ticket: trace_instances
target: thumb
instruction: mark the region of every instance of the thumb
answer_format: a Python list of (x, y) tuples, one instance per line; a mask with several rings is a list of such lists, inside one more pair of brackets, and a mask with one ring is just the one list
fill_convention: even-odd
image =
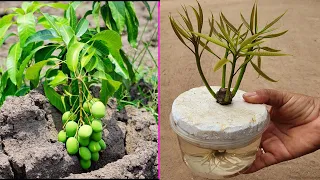
[(262, 89), (254, 92), (248, 92), (244, 94), (243, 95), (244, 100), (247, 102), (255, 104), (266, 104), (275, 107), (279, 107), (283, 105), (287, 102), (289, 101), (289, 99), (293, 96), (292, 94), (281, 91), (279, 91), (271, 89)]

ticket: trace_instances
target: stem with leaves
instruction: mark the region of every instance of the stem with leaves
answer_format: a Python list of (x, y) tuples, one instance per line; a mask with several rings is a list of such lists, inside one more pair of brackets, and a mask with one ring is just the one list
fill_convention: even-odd
[[(209, 20), (209, 24), (210, 30), (208, 35), (201, 32), (203, 24), (203, 12), (201, 6), (197, 0), (198, 10), (191, 6), (197, 21), (197, 30), (191, 21), (186, 7), (182, 6), (185, 13), (185, 16), (179, 13), (185, 24), (185, 27), (178, 22), (170, 14), (169, 18), (173, 29), (176, 35), (179, 39), (195, 56), (197, 67), (201, 78), (211, 95), (216, 99), (219, 104), (224, 105), (231, 104), (232, 100), (239, 88), (248, 64), (250, 63), (260, 76), (272, 82), (277, 82), (261, 71), (261, 57), (268, 56), (285, 56), (288, 54), (279, 53), (280, 50), (278, 50), (268, 47), (263, 47), (264, 40), (281, 36), (287, 32), (287, 31), (271, 34), (275, 30), (270, 28), (281, 19), (285, 13), (281, 15), (268, 24), (260, 31), (258, 27), (258, 10), (256, 2), (253, 6), (250, 18), (250, 22), (249, 24), (240, 12), (242, 23), (237, 29), (221, 12), (220, 15), (220, 23), (214, 20), (213, 14)], [(214, 55), (218, 60), (214, 67), (214, 71), (217, 71), (222, 68), (222, 74), (221, 87), (219, 91), (215, 93), (211, 88), (204, 75), (201, 66), (201, 59), (203, 51), (204, 50)], [(212, 43), (225, 49), (225, 54), (223, 58), (221, 58), (208, 46), (208, 42)], [(226, 73), (227, 63), (231, 63), (231, 70), (227, 88), (226, 85)], [(240, 69), (240, 73), (232, 92), (231, 91), (233, 79), (239, 71)], [(244, 58), (243, 62), (236, 71), (236, 65), (240, 58)], [(231, 61), (227, 59), (229, 54), (233, 54), (233, 60)], [(193, 49), (184, 41), (187, 40), (193, 44)], [(258, 57), (258, 66), (253, 61), (254, 57)], [(204, 48), (202, 50), (199, 55), (199, 44)], [(205, 42), (201, 41), (201, 37), (207, 41)], [(215, 23), (219, 29), (214, 28)], [(251, 36), (247, 37), (250, 31)], [(245, 29), (243, 33), (243, 28)]]

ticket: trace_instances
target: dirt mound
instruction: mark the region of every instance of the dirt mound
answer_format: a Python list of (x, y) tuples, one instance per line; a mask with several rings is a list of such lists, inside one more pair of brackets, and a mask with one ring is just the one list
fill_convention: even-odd
[(41, 95), (41, 91), (31, 91), (28, 95), (21, 97), (8, 97), (0, 110), (0, 178), (88, 178), (92, 177), (97, 178), (157, 178), (157, 129), (156, 122), (152, 115), (143, 110), (128, 106), (123, 111), (119, 112), (116, 109), (115, 100), (111, 99), (107, 106), (107, 116), (102, 120), (105, 125), (103, 132), (103, 138), (107, 144), (107, 149), (100, 154), (100, 158), (97, 163), (93, 163), (89, 171), (85, 171), (80, 168), (78, 157), (68, 155), (63, 143), (57, 142), (57, 134), (62, 127), (61, 120), (61, 115), (48, 101), (45, 96)]

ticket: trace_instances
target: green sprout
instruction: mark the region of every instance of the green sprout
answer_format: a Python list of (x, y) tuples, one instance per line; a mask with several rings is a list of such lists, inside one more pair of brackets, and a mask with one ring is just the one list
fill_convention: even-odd
[[(192, 9), (197, 20), (197, 24), (196, 25), (192, 23), (186, 6), (182, 6), (185, 15), (179, 13), (186, 26), (184, 26), (170, 15), (169, 18), (173, 29), (176, 35), (183, 44), (194, 54), (198, 70), (202, 80), (210, 93), (217, 101), (220, 105), (226, 105), (231, 104), (233, 98), (238, 90), (249, 62), (260, 76), (272, 82), (278, 82), (271, 78), (262, 71), (261, 68), (262, 57), (267, 56), (285, 56), (288, 54), (278, 53), (281, 51), (276, 49), (261, 45), (268, 39), (278, 37), (286, 33), (288, 30), (278, 33), (273, 33), (278, 28), (270, 28), (275, 24), (284, 16), (285, 12), (261, 29), (258, 28), (258, 10), (257, 3), (254, 3), (251, 14), (250, 22), (247, 21), (240, 12), (242, 23), (237, 27), (230, 22), (221, 11), (219, 22), (215, 20), (212, 12), (209, 21), (210, 30), (208, 35), (203, 33), (202, 34), (203, 24), (203, 12), (201, 6), (197, 0), (198, 6), (198, 10), (194, 7), (190, 6)], [(201, 65), (201, 58), (204, 51), (205, 50), (212, 54), (218, 60), (213, 69), (215, 73), (222, 68), (222, 74), (221, 87), (218, 92), (214, 92), (211, 88), (203, 73)], [(223, 56), (217, 55), (208, 45), (209, 42), (225, 49), (225, 52)], [(226, 70), (229, 63), (231, 68), (228, 84), (226, 84)], [(238, 74), (239, 74), (235, 85), (232, 91), (231, 90), (233, 79)], [(187, 44), (186, 40), (190, 41), (193, 44), (191, 46)], [(257, 63), (253, 62), (254, 57), (257, 57)], [(238, 68), (236, 66), (239, 61), (242, 63)], [(217, 25), (218, 29), (214, 26)]]

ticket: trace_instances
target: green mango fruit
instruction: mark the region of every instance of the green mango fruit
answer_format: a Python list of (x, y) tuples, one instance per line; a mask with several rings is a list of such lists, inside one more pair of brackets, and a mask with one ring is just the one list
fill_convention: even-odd
[(98, 101), (99, 102), (95, 102), (92, 106), (91, 112), (94, 117), (97, 118), (102, 118), (104, 117), (106, 112), (104, 104), (102, 102)]
[(61, 130), (58, 134), (58, 141), (61, 142), (65, 143), (67, 139), (67, 135), (65, 131), (63, 130)]
[(75, 135), (78, 128), (78, 124), (77, 123), (73, 121), (68, 121), (70, 122), (67, 122), (65, 129), (66, 129), (66, 133), (68, 137), (73, 137)]
[(98, 142), (92, 140), (92, 142), (91, 140), (88, 146), (89, 150), (92, 152), (97, 152), (101, 150), (101, 148)]
[(91, 153), (91, 160), (94, 161), (98, 161), (99, 159), (99, 152), (93, 152), (95, 153)]
[(92, 132), (92, 127), (89, 125), (84, 125), (80, 127), (78, 131), (78, 133), (79, 137), (84, 138), (82, 139), (89, 138), (91, 136)]
[(79, 150), (79, 154), (82, 159), (86, 160), (90, 160), (91, 158), (91, 154), (90, 150), (86, 147), (80, 147)]
[(66, 146), (67, 152), (71, 155), (73, 155), (77, 153), (79, 149), (79, 143), (76, 138), (72, 137), (68, 138), (66, 142)]

